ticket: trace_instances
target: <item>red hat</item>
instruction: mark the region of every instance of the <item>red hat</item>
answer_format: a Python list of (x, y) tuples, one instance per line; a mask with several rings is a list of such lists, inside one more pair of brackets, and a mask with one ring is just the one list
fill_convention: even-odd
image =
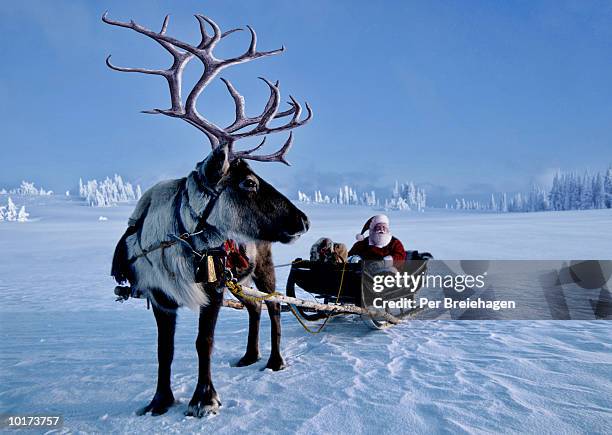
[(362, 229), (360, 233), (355, 236), (358, 241), (363, 241), (365, 238), (363, 234), (368, 231), (374, 228), (377, 224), (382, 223), (389, 225), (390, 222), (388, 217), (384, 214), (380, 214), (371, 217), (367, 220)]

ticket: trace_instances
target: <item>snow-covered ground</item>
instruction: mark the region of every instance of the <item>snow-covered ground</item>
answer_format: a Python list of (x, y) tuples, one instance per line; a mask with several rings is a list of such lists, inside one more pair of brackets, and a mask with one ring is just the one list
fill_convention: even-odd
[[(194, 345), (197, 321), (194, 313), (182, 309), (177, 331), (173, 381), (174, 394), (180, 402), (162, 417), (136, 417), (133, 412), (152, 398), (156, 376), (156, 334), (154, 318), (143, 301), (114, 302), (112, 279), (108, 275), (114, 244), (124, 230), (131, 205), (96, 210), (68, 197), (21, 198), (34, 220), (26, 223), (1, 222), (0, 232), (0, 413), (59, 414), (65, 417), (64, 431), (174, 433), (192, 431), (205, 433), (270, 432), (298, 433), (457, 432), (609, 433), (612, 421), (612, 324), (607, 321), (412, 321), (384, 331), (370, 331), (358, 319), (336, 318), (322, 335), (307, 335), (289, 314), (283, 315), (283, 351), (289, 367), (280, 373), (261, 371), (269, 354), (269, 323), (263, 315), (261, 340), (263, 360), (252, 366), (238, 369), (230, 366), (244, 351), (247, 329), (247, 314), (223, 309), (217, 329), (212, 375), (223, 404), (220, 415), (200, 420), (182, 416), (196, 383), (197, 361)], [(392, 229), (408, 249), (427, 250), (444, 259), (612, 259), (612, 210), (497, 215), (440, 211), (420, 213), (391, 213)], [(294, 245), (274, 247), (277, 265), (308, 254), (310, 245), (322, 235), (350, 244), (373, 210), (357, 207), (336, 208), (312, 205), (302, 207), (312, 220), (311, 230)], [(279, 287), (285, 283), (287, 268), (277, 270)]]

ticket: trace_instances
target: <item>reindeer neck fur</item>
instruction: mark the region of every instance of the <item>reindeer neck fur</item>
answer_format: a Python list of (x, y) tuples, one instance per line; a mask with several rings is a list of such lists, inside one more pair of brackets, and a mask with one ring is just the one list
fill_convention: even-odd
[[(213, 200), (213, 196), (202, 186), (203, 182), (196, 169), (185, 178), (159, 183), (144, 194), (131, 218), (132, 222), (143, 222), (139, 231), (126, 238), (127, 256), (133, 257), (141, 253), (146, 249), (168, 239), (170, 234), (178, 235), (195, 231), (209, 201)], [(132, 266), (134, 281), (131, 285), (148, 292), (153, 303), (157, 305), (158, 292), (152, 290), (161, 291), (179, 306), (186, 306), (196, 310), (209, 303), (209, 298), (201, 285), (195, 282), (195, 264), (193, 253), (184, 245), (179, 243), (164, 249), (159, 249), (137, 259)], [(218, 226), (219, 215), (214, 210), (223, 205), (216, 203), (200, 233), (190, 238), (189, 242), (195, 250), (201, 251), (220, 246), (228, 236)]]

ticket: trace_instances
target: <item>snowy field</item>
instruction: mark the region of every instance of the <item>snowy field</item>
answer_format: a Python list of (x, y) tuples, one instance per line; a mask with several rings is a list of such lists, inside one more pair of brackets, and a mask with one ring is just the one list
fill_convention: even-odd
[[(25, 204), (34, 221), (26, 223), (0, 222), (0, 413), (64, 415), (64, 432), (229, 433), (372, 433), (441, 432), (466, 433), (515, 432), (548, 433), (609, 433), (612, 426), (612, 324), (607, 321), (463, 321), (412, 321), (384, 331), (370, 331), (358, 319), (336, 318), (322, 335), (307, 335), (288, 313), (283, 316), (283, 352), (289, 368), (281, 372), (262, 371), (269, 352), (269, 321), (262, 315), (262, 361), (247, 368), (230, 367), (244, 352), (248, 324), (246, 312), (223, 309), (217, 329), (212, 375), (223, 404), (220, 414), (199, 420), (182, 416), (196, 383), (197, 361), (194, 345), (198, 318), (188, 310), (180, 311), (172, 382), (178, 404), (162, 417), (136, 417), (133, 412), (153, 398), (156, 378), (156, 331), (153, 317), (143, 301), (114, 302), (112, 279), (108, 275), (114, 244), (123, 232), (132, 206), (93, 209), (64, 197), (13, 198), (19, 205)], [(612, 259), (612, 210), (518, 214), (484, 214), (437, 211), (421, 213), (391, 213), (392, 229), (408, 249), (428, 250), (441, 259)], [(357, 207), (336, 208), (302, 205), (312, 222), (311, 230), (293, 246), (277, 245), (274, 250), (277, 265), (308, 254), (310, 245), (322, 235), (350, 244), (373, 210)], [(288, 270), (278, 268), (278, 284), (283, 287)]]

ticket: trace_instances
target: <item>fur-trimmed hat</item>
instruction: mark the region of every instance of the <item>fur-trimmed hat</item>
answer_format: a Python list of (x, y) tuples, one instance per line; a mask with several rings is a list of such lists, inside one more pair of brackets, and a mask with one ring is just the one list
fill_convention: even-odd
[(363, 234), (368, 231), (372, 230), (377, 224), (382, 223), (386, 224), (388, 226), (390, 222), (388, 217), (384, 214), (380, 214), (371, 217), (367, 220), (362, 229), (360, 233), (355, 236), (358, 241), (363, 241), (365, 238)]

